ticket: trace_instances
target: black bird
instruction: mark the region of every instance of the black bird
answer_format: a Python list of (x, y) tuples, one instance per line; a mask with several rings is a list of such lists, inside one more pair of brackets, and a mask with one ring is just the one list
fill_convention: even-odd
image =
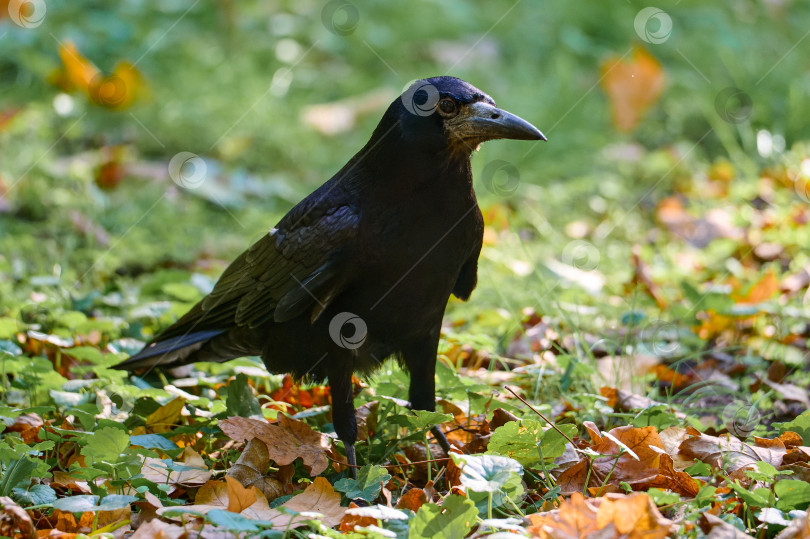
[[(333, 424), (345, 447), (348, 464), (355, 465), (356, 424), (351, 377), (353, 373), (367, 374), (393, 355), (410, 371), (409, 399), (412, 409), (435, 410), (435, 362), (443, 315), (450, 294), (467, 301), (477, 283), (477, 265), (485, 228), (473, 188), (470, 156), (480, 143), (494, 139), (546, 140), (541, 131), (522, 119), (497, 107), (490, 96), (458, 78), (443, 76), (417, 81), (389, 106), (367, 144), (334, 176), (294, 207), (279, 223), (233, 262), (223, 273), (212, 292), (138, 353), (116, 367), (129, 370), (176, 366), (198, 361), (224, 361), (243, 356), (261, 355), (269, 371), (329, 380), (332, 396)], [(450, 447), (438, 427), (433, 431), (445, 451)]]

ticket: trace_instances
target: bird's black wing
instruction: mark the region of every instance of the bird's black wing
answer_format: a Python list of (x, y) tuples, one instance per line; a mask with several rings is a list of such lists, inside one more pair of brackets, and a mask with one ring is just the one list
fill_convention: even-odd
[(159, 355), (167, 355), (168, 364), (172, 362), (172, 351), (181, 356), (217, 335), (238, 327), (255, 328), (269, 321), (284, 322), (308, 312), (313, 321), (341, 290), (348, 273), (343, 262), (357, 232), (359, 216), (351, 206), (343, 205), (322, 210), (304, 207), (296, 207), (281, 222), (229, 265), (211, 292), (175, 323), (160, 334), (143, 350), (118, 366), (127, 369), (141, 368), (144, 359)]

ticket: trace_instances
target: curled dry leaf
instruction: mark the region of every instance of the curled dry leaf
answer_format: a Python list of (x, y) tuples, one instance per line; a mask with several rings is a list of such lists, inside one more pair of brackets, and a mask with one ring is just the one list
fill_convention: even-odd
[(331, 451), (331, 439), (326, 435), (315, 431), (305, 423), (279, 414), (279, 425), (275, 425), (262, 420), (237, 417), (228, 418), (220, 423), (220, 427), (225, 434), (236, 441), (245, 441), (257, 438), (267, 445), (270, 458), (279, 465), (291, 464), (296, 458), (301, 458), (305, 466), (309, 468), (311, 476), (319, 475), (328, 467), (329, 461), (327, 456)]
[[(408, 509), (415, 512), (425, 503), (428, 501), (425, 491), (419, 488), (412, 488), (398, 500), (395, 506), (398, 509)], [(454, 463), (451, 459), (449, 462)]]
[(24, 443), (29, 444), (39, 442), (38, 435), (39, 431), (43, 424), (42, 418), (38, 414), (29, 413), (17, 416), (10, 425), (6, 425), (6, 432), (15, 432), (19, 433)]
[(277, 479), (265, 475), (270, 463), (269, 453), (266, 444), (256, 437), (247, 444), (239, 458), (231, 467), (226, 475), (235, 479), (246, 488), (254, 486), (260, 490), (270, 502), (283, 494), (284, 490), (282, 483)]
[(178, 485), (186, 487), (200, 486), (206, 483), (214, 473), (206, 467), (204, 460), (191, 446), (184, 449), (182, 463), (171, 463), (175, 464), (182, 464), (182, 470), (173, 470), (161, 459), (146, 457), (141, 472), (145, 478), (156, 483)]
[(612, 494), (599, 498), (587, 500), (579, 493), (574, 493), (570, 499), (563, 501), (559, 509), (527, 516), (529, 525), (527, 531), (531, 537), (543, 539), (564, 539), (585, 537), (614, 538), (663, 539), (668, 537), (673, 522), (663, 517), (647, 494), (643, 493), (623, 494)]
[(730, 474), (746, 468), (752, 467), (759, 461), (763, 461), (776, 467), (782, 465), (783, 459), (787, 452), (784, 444), (780, 439), (771, 440), (755, 439), (754, 443), (745, 443), (733, 436), (729, 435), (718, 437), (703, 434), (693, 429), (687, 428), (689, 436), (680, 444), (679, 449), (682, 456), (688, 459), (696, 459), (721, 469)]
[(128, 539), (178, 539), (187, 533), (184, 527), (163, 521), (159, 519), (152, 519), (139, 527)]
[(7, 537), (15, 537), (32, 538), (37, 536), (33, 522), (27, 512), (14, 502), (11, 498), (4, 496), (0, 498), (0, 536)]
[[(560, 474), (557, 481), (564, 493), (582, 492), (586, 485), (596, 493), (600, 491), (605, 484), (617, 486), (622, 482), (626, 482), (636, 490), (643, 490), (653, 487), (671, 490), (685, 496), (694, 497), (700, 488), (700, 484), (684, 472), (675, 470), (672, 459), (666, 454), (663, 443), (654, 427), (635, 428), (627, 426), (613, 429), (605, 435), (598, 438), (590, 449), (605, 456), (595, 458), (592, 462), (584, 458)], [(594, 425), (586, 425), (595, 441), (598, 435)], [(617, 458), (624, 448), (626, 452)]]

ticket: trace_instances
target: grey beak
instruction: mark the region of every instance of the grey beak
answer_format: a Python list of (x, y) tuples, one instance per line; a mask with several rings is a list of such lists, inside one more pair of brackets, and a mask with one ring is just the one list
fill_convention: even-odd
[(547, 140), (541, 131), (525, 120), (511, 113), (484, 102), (478, 102), (470, 105), (470, 114), (466, 119), (475, 133), (483, 138), (490, 139), (541, 140)]

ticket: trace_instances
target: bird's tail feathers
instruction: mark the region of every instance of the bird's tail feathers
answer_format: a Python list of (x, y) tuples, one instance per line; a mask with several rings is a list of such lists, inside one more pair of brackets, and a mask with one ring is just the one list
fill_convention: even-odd
[(139, 352), (128, 359), (114, 366), (114, 368), (129, 371), (159, 367), (165, 368), (183, 365), (199, 360), (192, 356), (209, 341), (225, 332), (225, 330), (207, 330), (174, 337), (165, 340), (152, 342)]

